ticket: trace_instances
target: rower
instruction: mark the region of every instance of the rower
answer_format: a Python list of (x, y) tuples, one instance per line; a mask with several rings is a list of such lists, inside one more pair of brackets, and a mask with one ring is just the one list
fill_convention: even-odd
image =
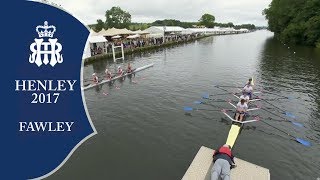
[(98, 83), (98, 77), (95, 72), (94, 74), (93, 72), (92, 77), (93, 77), (93, 81), (94, 83)]
[(249, 84), (252, 86), (254, 85), (252, 79), (253, 78), (249, 78), (248, 83), (247, 81), (246, 85)]
[(128, 63), (127, 69), (127, 73), (132, 73), (133, 72), (132, 67), (130, 63)]
[(111, 72), (107, 69), (105, 70), (106, 76), (106, 78), (109, 80), (111, 80), (112, 76)]
[(122, 66), (118, 66), (118, 71), (117, 72), (118, 76), (122, 76), (124, 72), (123, 71), (121, 67)]
[(243, 99), (244, 99), (246, 104), (248, 105), (250, 98), (248, 95), (249, 94), (244, 93), (240, 96), (240, 100)]
[(235, 120), (243, 121), (243, 119), (245, 115), (248, 108), (247, 104), (245, 103), (245, 99), (241, 99), (240, 102), (239, 101), (236, 107), (236, 111)]
[(247, 94), (249, 97), (249, 99), (252, 99), (253, 88), (250, 83), (249, 83), (245, 85), (242, 92), (245, 94)]

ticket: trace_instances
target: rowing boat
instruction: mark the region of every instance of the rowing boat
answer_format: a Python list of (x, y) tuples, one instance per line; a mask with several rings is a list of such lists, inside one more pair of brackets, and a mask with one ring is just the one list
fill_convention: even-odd
[(130, 75), (134, 74), (140, 71), (144, 70), (153, 66), (155, 64), (151, 63), (153, 64), (149, 64), (135, 69), (134, 71), (130, 73), (126, 73), (120, 76), (117, 76), (111, 79), (103, 80), (101, 82), (97, 83), (91, 84), (85, 87), (82, 87), (83, 90), (87, 90), (89, 89), (97, 86), (100, 85), (116, 80), (127, 76)]
[[(187, 112), (194, 110), (197, 111), (201, 110), (208, 111), (222, 111), (223, 113), (232, 123), (226, 142), (232, 148), (234, 145), (236, 140), (240, 133), (242, 128), (245, 124), (257, 121), (261, 122), (273, 128), (284, 135), (288, 136), (290, 139), (295, 141), (307, 147), (311, 146), (311, 142), (307, 140), (295, 136), (289, 133), (288, 132), (268, 123), (264, 120), (270, 120), (274, 119), (270, 117), (266, 119), (263, 118), (261, 119), (257, 116), (251, 120), (247, 120), (248, 115), (244, 116), (243, 121), (236, 120), (233, 116), (226, 113), (228, 112), (232, 112), (236, 109), (236, 105), (232, 104), (231, 101), (227, 101), (231, 105), (232, 105), (234, 109), (205, 109), (188, 107), (184, 107), (184, 111)], [(260, 101), (265, 102), (270, 105), (277, 109), (277, 111), (286, 116), (287, 118), (279, 115), (275, 112), (273, 112), (265, 108), (258, 107), (249, 109), (246, 111), (251, 111), (260, 109), (265, 111), (272, 115), (282, 119), (276, 121), (288, 122), (298, 128), (306, 127), (302, 123), (291, 120), (296, 118), (296, 116), (289, 112), (272, 104), (263, 98), (256, 98), (249, 101), (251, 102)], [(224, 91), (228, 93), (218, 94), (212, 94), (206, 93), (202, 98), (210, 101), (219, 102), (223, 101), (213, 98), (208, 97), (218, 95), (223, 95), (227, 94), (232, 95), (238, 99), (240, 99), (240, 97), (228, 90), (220, 87), (242, 88), (239, 86), (225, 86), (216, 85), (213, 86)], [(292, 98), (281, 95), (267, 91), (256, 91), (251, 94), (258, 94), (263, 93), (263, 94), (267, 93), (279, 96), (279, 97), (288, 99), (292, 99)], [(206, 102), (198, 101), (194, 101), (195, 104), (202, 104), (211, 106), (212, 104)], [(239, 93), (243, 90), (239, 89)], [(248, 103), (251, 104), (253, 103)]]
[[(225, 112), (223, 112), (232, 122), (231, 128), (230, 128), (226, 143), (228, 145), (232, 148), (234, 145), (237, 138), (240, 133), (241, 129), (242, 128), (244, 124), (258, 121), (257, 117), (251, 120), (246, 120), (246, 118), (247, 114), (244, 118), (243, 121), (240, 121), (233, 118), (228, 114)], [(256, 109), (254, 108), (253, 108), (254, 110)]]
[[(228, 145), (232, 148), (234, 145), (237, 138), (241, 131), (241, 127), (242, 128), (244, 124), (258, 121), (258, 118), (254, 117), (256, 118), (249, 120), (246, 119), (248, 115), (246, 114), (243, 119), (243, 121), (236, 120), (235, 117), (231, 117), (226, 111), (222, 111), (225, 116), (232, 121), (232, 123), (226, 142), (227, 146)], [(252, 108), (247, 110), (247, 112), (260, 109), (259, 107), (255, 108)], [(230, 102), (227, 102), (236, 109), (237, 108), (236, 105), (235, 105)], [(251, 101), (257, 101), (261, 99), (256, 98), (258, 99), (253, 99), (249, 101), (253, 102)], [(235, 95), (233, 95), (239, 99), (241, 98)]]

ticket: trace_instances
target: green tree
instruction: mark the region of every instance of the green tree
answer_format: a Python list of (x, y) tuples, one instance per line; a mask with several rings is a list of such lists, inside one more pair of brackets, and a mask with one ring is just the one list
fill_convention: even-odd
[(162, 20), (157, 20), (150, 24), (153, 26), (179, 26), (185, 28), (189, 28), (194, 27), (192, 26), (198, 24), (194, 22), (182, 22), (178, 20), (172, 19), (166, 19)]
[(98, 32), (102, 30), (105, 26), (105, 24), (100, 18), (99, 20), (98, 18), (97, 23), (94, 28), (95, 31)]
[(234, 27), (234, 24), (231, 22), (226, 23), (228, 24), (228, 27)]
[(128, 28), (131, 22), (131, 17), (130, 13), (127, 12), (123, 10), (119, 7), (113, 7), (109, 10), (107, 10), (105, 15), (106, 19), (106, 26), (109, 28), (113, 27), (118, 28)]
[(205, 26), (209, 28), (213, 28), (214, 27), (215, 17), (213, 15), (209, 14), (206, 14), (202, 15), (202, 16), (199, 21), (200, 24)]
[(320, 0), (272, 0), (272, 1), (268, 8), (264, 9), (263, 13), (268, 21), (268, 29), (274, 32), (276, 37), (282, 41), (289, 43), (303, 44), (306, 45), (317, 46), (319, 42), (320, 38)]

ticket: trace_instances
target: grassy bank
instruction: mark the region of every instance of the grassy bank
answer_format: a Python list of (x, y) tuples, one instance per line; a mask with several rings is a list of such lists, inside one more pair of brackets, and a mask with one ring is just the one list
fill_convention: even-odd
[[(183, 44), (187, 42), (191, 42), (199, 39), (211, 36), (213, 35), (204, 35), (185, 41), (177, 41), (169, 42), (159, 45), (150, 46), (137, 48), (131, 49), (124, 49), (124, 52), (125, 56), (128, 55), (132, 54), (137, 53), (145, 52), (161, 48), (169, 47), (180, 44)], [(106, 59), (112, 61), (113, 61), (113, 55), (112, 53), (108, 53), (106, 54), (93, 56), (85, 59), (84, 62), (85, 65), (92, 63), (98, 60)], [(116, 57), (122, 56), (121, 55), (121, 51), (115, 53)]]

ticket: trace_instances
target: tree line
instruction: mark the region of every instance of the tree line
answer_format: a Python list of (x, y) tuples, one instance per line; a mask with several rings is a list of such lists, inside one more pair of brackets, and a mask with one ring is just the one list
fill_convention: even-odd
[(275, 33), (275, 36), (283, 42), (288, 43), (301, 44), (303, 45), (316, 46), (320, 48), (320, 0), (272, 0), (272, 1), (268, 8), (264, 9), (263, 13), (268, 21), (268, 29)]
[(140, 29), (143, 30), (151, 26), (179, 26), (185, 28), (189, 28), (202, 26), (203, 27), (212, 28), (216, 26), (223, 27), (232, 27), (236, 29), (245, 28), (251, 30), (256, 29), (255, 25), (251, 24), (234, 25), (232, 22), (226, 23), (219, 23), (215, 22), (215, 16), (210, 14), (203, 14), (197, 22), (182, 22), (178, 20), (173, 19), (157, 20), (152, 23), (135, 23), (131, 22), (131, 14), (128, 12), (123, 10), (119, 7), (113, 7), (105, 12), (105, 20), (98, 19), (96, 24), (89, 25), (89, 27), (94, 29), (97, 32), (102, 30), (103, 28), (106, 29), (114, 27), (117, 28), (126, 28), (132, 30), (136, 30)]

